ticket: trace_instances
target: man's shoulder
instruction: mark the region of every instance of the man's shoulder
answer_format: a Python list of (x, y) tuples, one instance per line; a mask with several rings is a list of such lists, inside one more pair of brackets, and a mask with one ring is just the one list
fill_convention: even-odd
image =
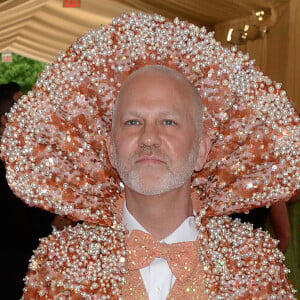
[(276, 299), (293, 299), (293, 290), (287, 279), (287, 275), (290, 271), (283, 265), (284, 255), (277, 248), (278, 241), (274, 240), (269, 233), (259, 229), (254, 229), (251, 223), (242, 223), (238, 220), (233, 220), (227, 216), (211, 218), (206, 225), (206, 241), (201, 246), (205, 258), (202, 262), (206, 271), (206, 276), (207, 280), (211, 286), (212, 290), (218, 289), (225, 298), (234, 296), (239, 299), (243, 299), (255, 295), (264, 299), (272, 296)]
[(125, 258), (124, 231), (105, 227), (81, 224), (78, 224), (74, 227), (68, 227), (61, 231), (56, 230), (49, 236), (41, 240), (41, 243), (30, 260), (29, 271), (25, 279), (24, 298), (29, 299), (36, 297), (49, 298), (60, 296), (75, 299), (88, 299), (93, 295), (100, 295), (113, 294), (117, 295), (123, 279), (122, 275), (125, 271)]
[(209, 236), (210, 240), (214, 240), (215, 243), (225, 245), (225, 244), (231, 247), (237, 251), (242, 251), (244, 247), (269, 249), (276, 249), (276, 254), (280, 259), (284, 259), (283, 254), (279, 251), (277, 251), (277, 247), (278, 241), (272, 238), (270, 234), (266, 231), (259, 229), (254, 229), (252, 223), (244, 223), (237, 219), (233, 220), (228, 216), (211, 217), (206, 225), (206, 229)]
[[(258, 271), (269, 271), (270, 266), (272, 266), (274, 262), (283, 263), (284, 259), (284, 255), (277, 248), (278, 241), (272, 238), (269, 233), (260, 229), (254, 229), (252, 224), (248, 223), (243, 223), (238, 220), (232, 220), (229, 216), (212, 217), (206, 225), (206, 231), (207, 241), (202, 246), (208, 256), (212, 256), (215, 263), (221, 266), (222, 271), (228, 268), (235, 272), (239, 270), (251, 269), (256, 270), (259, 264)], [(288, 273), (288, 269), (284, 268), (285, 272)]]

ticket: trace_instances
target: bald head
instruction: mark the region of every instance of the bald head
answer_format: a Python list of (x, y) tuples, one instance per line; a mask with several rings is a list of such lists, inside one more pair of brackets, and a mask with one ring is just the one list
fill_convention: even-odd
[(195, 125), (196, 131), (199, 135), (202, 131), (203, 115), (202, 101), (199, 94), (197, 90), (191, 82), (185, 77), (180, 73), (172, 69), (165, 66), (159, 65), (150, 65), (141, 68), (134, 72), (130, 75), (122, 86), (115, 103), (113, 110), (113, 122), (112, 127), (114, 127), (115, 120), (115, 116), (117, 112), (120, 102), (124, 98), (125, 98), (136, 80), (139, 79), (143, 80), (143, 78), (148, 81), (149, 85), (153, 82), (148, 79), (152, 77), (157, 78), (161, 78), (162, 83), (162, 87), (164, 87), (163, 80), (171, 81), (175, 84), (173, 90), (169, 93), (179, 93), (186, 103), (192, 112), (193, 121)]
[(189, 81), (178, 72), (163, 66), (147, 66), (131, 74), (120, 90), (114, 109), (112, 129), (112, 134), (108, 136), (107, 144), (110, 161), (117, 171), (124, 183), (127, 191), (131, 190), (144, 195), (159, 195), (184, 186), (188, 190), (193, 170), (199, 171), (205, 162), (209, 148), (209, 144), (205, 136), (201, 134), (202, 128), (202, 104), (197, 91)]

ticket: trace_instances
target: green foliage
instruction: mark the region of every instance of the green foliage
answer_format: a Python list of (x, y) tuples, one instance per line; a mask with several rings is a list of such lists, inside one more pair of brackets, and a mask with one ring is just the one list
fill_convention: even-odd
[(21, 87), (23, 94), (27, 94), (27, 92), (31, 90), (38, 77), (39, 73), (44, 69), (45, 63), (40, 62), (16, 54), (12, 54), (12, 62), (8, 63), (0, 62), (0, 84), (7, 83), (11, 81), (17, 82)]

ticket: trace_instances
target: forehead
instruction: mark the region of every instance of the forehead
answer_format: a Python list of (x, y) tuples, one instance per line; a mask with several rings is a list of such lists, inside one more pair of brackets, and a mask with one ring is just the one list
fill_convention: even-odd
[(181, 78), (168, 73), (150, 70), (152, 71), (147, 71), (134, 75), (127, 80), (122, 87), (119, 94), (115, 109), (118, 112), (123, 112), (133, 108), (137, 109), (143, 107), (153, 112), (158, 107), (168, 109), (166, 108), (186, 111), (191, 105), (193, 94), (192, 88)]

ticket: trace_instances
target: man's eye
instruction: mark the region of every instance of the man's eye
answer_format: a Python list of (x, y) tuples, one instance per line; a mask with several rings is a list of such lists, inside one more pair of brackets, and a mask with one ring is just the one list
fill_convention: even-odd
[(175, 125), (175, 122), (172, 120), (165, 120), (163, 121), (164, 125), (171, 126)]
[(130, 126), (139, 125), (139, 121), (137, 120), (129, 120), (124, 123), (127, 125), (132, 125)]

